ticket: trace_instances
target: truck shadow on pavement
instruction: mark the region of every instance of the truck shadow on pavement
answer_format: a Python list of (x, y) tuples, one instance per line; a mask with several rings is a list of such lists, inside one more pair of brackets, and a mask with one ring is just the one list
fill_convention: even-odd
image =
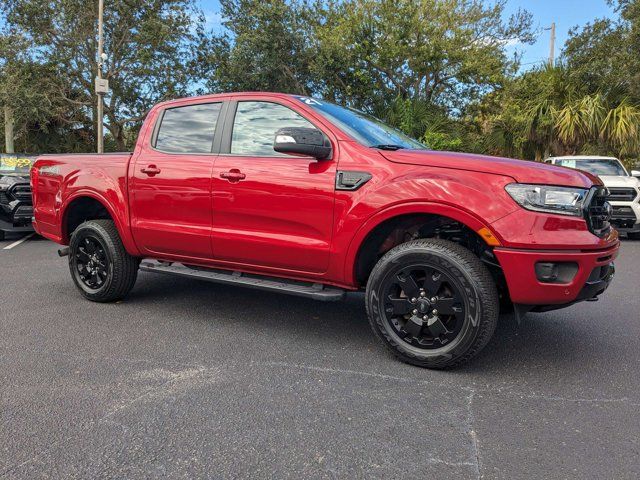
[[(137, 285), (125, 303), (179, 317), (186, 322), (203, 322), (214, 327), (233, 328), (234, 334), (248, 341), (247, 348), (251, 348), (252, 335), (258, 330), (275, 341), (290, 342), (302, 352), (306, 346), (322, 349), (324, 344), (331, 348), (349, 349), (351, 355), (375, 356), (377, 361), (388, 361), (402, 365), (380, 345), (370, 328), (365, 311), (363, 294), (348, 294), (346, 301), (326, 303), (297, 297), (186, 279), (176, 279), (146, 274), (141, 274)], [(588, 369), (590, 365), (611, 354), (612, 345), (604, 341), (596, 345), (590, 342), (593, 333), (590, 325), (573, 306), (570, 310), (540, 314), (530, 314), (519, 326), (512, 315), (501, 315), (494, 337), (481, 353), (468, 364), (454, 371), (460, 372), (491, 371), (536, 368), (561, 365), (565, 368)]]

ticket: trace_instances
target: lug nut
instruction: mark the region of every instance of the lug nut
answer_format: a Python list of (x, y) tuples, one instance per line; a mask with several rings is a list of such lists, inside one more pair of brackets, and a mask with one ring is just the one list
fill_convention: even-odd
[(415, 315), (419, 312), (417, 311), (419, 310), (415, 309), (411, 312)]
[(428, 315), (424, 315), (423, 318), (424, 321), (427, 321), (428, 319)]
[(426, 296), (426, 292), (422, 291), (421, 290), (420, 295), (421, 297), (425, 297)]
[(433, 303), (434, 303), (438, 300), (437, 299), (436, 297), (432, 297), (430, 301)]
[(417, 301), (418, 300), (414, 297), (410, 299), (411, 303), (416, 303)]
[(436, 316), (438, 315), (438, 312), (435, 308), (432, 312), (433, 315)]

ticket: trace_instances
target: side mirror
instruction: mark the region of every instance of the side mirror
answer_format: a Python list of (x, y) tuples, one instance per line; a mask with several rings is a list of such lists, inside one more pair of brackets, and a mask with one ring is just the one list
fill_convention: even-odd
[(292, 127), (286, 127), (276, 131), (273, 148), (276, 152), (288, 154), (298, 154), (311, 156), (319, 160), (326, 159), (331, 155), (331, 146), (329, 141), (322, 132), (314, 128)]
[(632, 176), (640, 178), (640, 171), (636, 170), (632, 170), (631, 172), (631, 176)]

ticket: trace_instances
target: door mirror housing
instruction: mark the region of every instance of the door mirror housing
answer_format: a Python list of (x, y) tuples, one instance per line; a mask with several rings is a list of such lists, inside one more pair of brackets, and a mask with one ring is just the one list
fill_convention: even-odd
[(632, 170), (631, 172), (631, 176), (632, 176), (640, 178), (640, 171), (638, 170)]
[(273, 147), (276, 152), (288, 154), (298, 154), (311, 156), (319, 160), (326, 159), (330, 157), (332, 151), (329, 139), (319, 130), (314, 128), (292, 127), (286, 127), (280, 129), (276, 132)]

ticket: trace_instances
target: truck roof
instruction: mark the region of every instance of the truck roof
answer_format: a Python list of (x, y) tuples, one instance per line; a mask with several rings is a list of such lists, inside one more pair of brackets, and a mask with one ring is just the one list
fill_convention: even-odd
[(187, 97), (183, 97), (162, 102), (160, 102), (155, 106), (157, 107), (183, 103), (188, 103), (195, 100), (220, 100), (229, 97), (240, 97), (247, 96), (247, 97), (259, 95), (269, 96), (279, 98), (289, 98), (297, 96), (295, 95), (276, 92), (254, 91), (245, 91), (243, 92), (231, 92), (211, 94)]

